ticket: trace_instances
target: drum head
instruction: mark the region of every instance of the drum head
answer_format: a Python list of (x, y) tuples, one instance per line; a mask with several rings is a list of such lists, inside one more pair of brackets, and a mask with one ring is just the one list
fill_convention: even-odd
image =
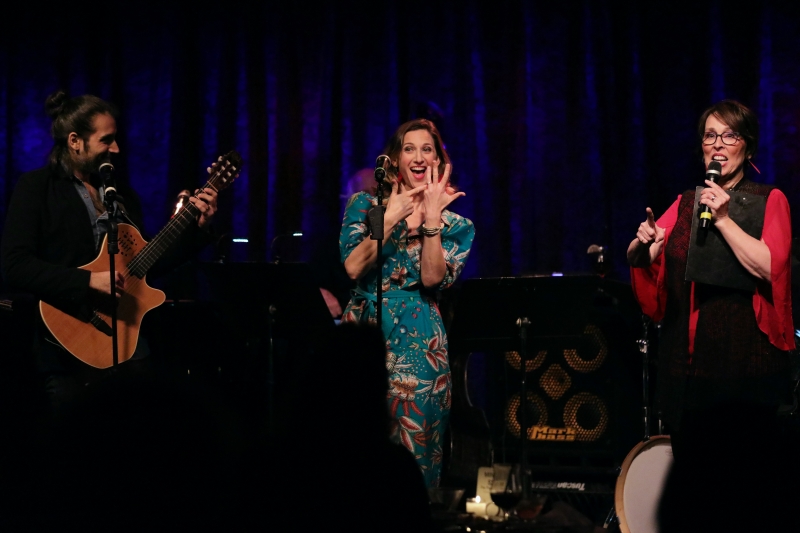
[(615, 510), (620, 523), (620, 528), (623, 533), (658, 533), (657, 512), (662, 492), (673, 461), (671, 442), (668, 436), (659, 435), (636, 445), (625, 458), (615, 489)]

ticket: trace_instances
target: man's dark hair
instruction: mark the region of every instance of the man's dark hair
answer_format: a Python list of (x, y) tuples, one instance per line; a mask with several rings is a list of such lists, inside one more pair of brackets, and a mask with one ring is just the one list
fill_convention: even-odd
[(66, 163), (67, 159), (67, 138), (71, 132), (77, 133), (85, 142), (94, 131), (93, 122), (94, 117), (99, 114), (108, 114), (116, 119), (118, 114), (116, 107), (112, 104), (92, 95), (85, 95), (69, 98), (64, 91), (59, 90), (48, 97), (45, 104), (47, 115), (52, 118), (51, 133), (54, 143), (48, 158), (48, 164), (52, 167), (60, 166), (68, 171)]

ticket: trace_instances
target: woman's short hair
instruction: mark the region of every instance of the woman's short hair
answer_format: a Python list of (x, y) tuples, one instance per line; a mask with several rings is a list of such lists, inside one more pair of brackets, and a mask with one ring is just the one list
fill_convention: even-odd
[(745, 154), (748, 159), (754, 156), (758, 147), (759, 131), (758, 119), (753, 111), (743, 104), (735, 100), (727, 99), (719, 102), (710, 107), (703, 112), (698, 123), (698, 134), (701, 141), (705, 132), (706, 122), (709, 116), (714, 115), (722, 122), (731, 128), (734, 132), (739, 133), (745, 142)]
[(440, 176), (444, 175), (445, 165), (450, 164), (450, 159), (445, 148), (441, 135), (433, 122), (427, 119), (421, 118), (408, 121), (398, 127), (385, 146), (383, 153), (387, 155), (393, 163), (387, 171), (387, 176), (383, 183), (384, 185), (384, 196), (388, 197), (391, 187), (396, 184), (399, 170), (395, 163), (398, 161), (404, 142), (405, 135), (409, 132), (419, 130), (424, 130), (428, 132), (433, 139), (437, 156), (439, 161), (438, 170)]

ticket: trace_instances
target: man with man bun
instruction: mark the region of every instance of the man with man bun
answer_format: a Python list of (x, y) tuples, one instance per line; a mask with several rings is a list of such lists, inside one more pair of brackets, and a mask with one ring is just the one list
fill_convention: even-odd
[[(51, 134), (54, 142), (45, 166), (25, 174), (18, 181), (10, 203), (3, 235), (0, 264), (7, 288), (29, 294), (58, 308), (74, 308), (91, 300), (111, 296), (112, 286), (110, 272), (91, 272), (80, 267), (92, 262), (98, 255), (103, 238), (108, 229), (108, 215), (104, 202), (104, 188), (99, 175), (100, 166), (111, 161), (121, 151), (117, 141), (116, 107), (95, 95), (84, 95), (71, 98), (62, 90), (47, 97), (46, 111), (52, 119)], [(88, 377), (99, 379), (118, 370), (97, 371), (80, 362), (62, 347), (39, 319), (33, 341), (36, 366), (54, 414), (87, 388)], [(186, 244), (203, 244), (209, 241), (205, 232), (216, 210), (216, 190), (205, 189), (190, 200), (200, 212), (196, 225), (182, 237), (179, 255), (185, 254)], [(138, 198), (134, 191), (119, 183), (117, 220), (142, 228)], [(132, 372), (148, 353), (147, 344), (141, 339), (131, 360), (121, 366)], [(126, 283), (123, 273), (115, 272), (114, 292), (119, 295)], [(157, 262), (154, 271), (170, 260)]]

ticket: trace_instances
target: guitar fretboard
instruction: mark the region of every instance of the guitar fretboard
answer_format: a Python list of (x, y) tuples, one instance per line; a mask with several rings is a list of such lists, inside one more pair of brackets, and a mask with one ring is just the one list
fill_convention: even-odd
[(128, 266), (130, 273), (139, 278), (143, 278), (149, 270), (155, 263), (183, 233), (189, 226), (195, 222), (200, 213), (199, 209), (189, 202), (169, 222), (131, 261)]
[[(188, 201), (184, 206), (152, 240), (132, 259), (128, 265), (129, 273), (141, 279), (164, 253), (172, 246), (190, 225), (195, 223), (201, 211)], [(242, 160), (238, 153), (232, 151), (222, 157), (218, 168), (210, 175), (209, 179), (201, 189), (206, 188), (220, 191), (229, 185), (235, 178), (241, 166)]]

